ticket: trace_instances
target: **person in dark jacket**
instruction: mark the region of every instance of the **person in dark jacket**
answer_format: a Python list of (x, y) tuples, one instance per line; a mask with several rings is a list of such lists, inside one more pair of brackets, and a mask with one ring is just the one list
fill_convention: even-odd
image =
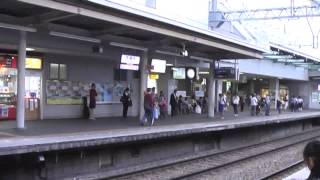
[(245, 104), (245, 100), (244, 100), (243, 96), (240, 96), (240, 111), (243, 112)]
[(93, 83), (91, 84), (90, 95), (89, 93), (90, 97), (90, 101), (89, 99), (90, 103), (89, 101), (90, 114), (89, 119), (94, 120), (95, 120), (95, 116), (94, 111), (96, 107), (96, 99), (97, 93), (95, 89), (95, 84)]
[(151, 89), (149, 88), (147, 88), (147, 92), (144, 97), (144, 105), (145, 113), (145, 117), (147, 120), (148, 123), (149, 121), (152, 126), (153, 109), (154, 107), (153, 101), (153, 98), (151, 93)]
[(129, 88), (126, 88), (123, 93), (122, 98), (121, 96), (121, 101), (123, 105), (123, 118), (127, 118), (127, 115), (128, 107), (132, 105), (132, 101), (131, 100)]
[(307, 180), (319, 180), (320, 178), (320, 141), (316, 140), (314, 140), (310, 142), (305, 146), (303, 153), (304, 160), (306, 163), (311, 172)]
[(171, 116), (175, 116), (177, 111), (178, 102), (177, 101), (177, 94), (176, 96), (177, 91), (176, 88), (172, 94), (171, 94), (170, 98), (171, 112)]

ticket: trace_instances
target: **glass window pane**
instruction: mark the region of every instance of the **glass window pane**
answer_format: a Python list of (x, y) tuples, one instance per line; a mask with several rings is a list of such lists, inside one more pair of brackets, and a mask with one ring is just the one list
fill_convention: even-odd
[(49, 70), (50, 74), (50, 77), (48, 78), (53, 79), (58, 79), (59, 77), (59, 64), (50, 64), (50, 72)]
[(66, 80), (67, 78), (67, 65), (65, 64), (60, 64), (59, 75), (60, 78), (58, 79), (62, 80)]

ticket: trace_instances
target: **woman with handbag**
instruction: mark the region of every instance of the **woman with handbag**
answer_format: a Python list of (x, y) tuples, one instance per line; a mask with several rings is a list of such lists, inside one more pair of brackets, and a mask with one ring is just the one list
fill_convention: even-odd
[(159, 100), (159, 104), (158, 102), (159, 106), (160, 114), (160, 118), (165, 118), (167, 113), (167, 100), (165, 96), (164, 95), (163, 91), (160, 91)]
[(126, 88), (124, 91), (122, 96), (120, 100), (122, 102), (123, 106), (123, 118), (127, 118), (128, 107), (131, 106), (132, 106), (132, 102), (131, 100), (129, 88)]

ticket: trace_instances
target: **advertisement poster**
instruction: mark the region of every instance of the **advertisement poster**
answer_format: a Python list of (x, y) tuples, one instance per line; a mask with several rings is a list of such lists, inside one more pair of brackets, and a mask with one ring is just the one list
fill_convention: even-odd
[[(47, 104), (54, 105), (77, 105), (82, 104), (82, 97), (86, 96), (87, 97), (89, 96), (90, 86), (91, 83), (78, 82), (72, 81), (66, 81), (48, 80), (46, 86), (46, 100)], [(120, 98), (125, 88), (128, 87), (128, 83), (122, 82), (117, 82), (113, 83), (95, 83), (96, 85), (97, 96), (96, 99), (98, 104), (108, 103), (113, 102), (120, 102)]]

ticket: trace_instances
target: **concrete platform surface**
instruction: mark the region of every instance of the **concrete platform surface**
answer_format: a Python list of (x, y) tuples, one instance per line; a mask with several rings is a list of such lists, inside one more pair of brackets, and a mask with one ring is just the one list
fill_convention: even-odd
[(23, 130), (15, 129), (15, 121), (0, 122), (0, 155), (21, 154), (25, 153), (38, 152), (84, 147), (122, 143), (144, 140), (149, 140), (159, 138), (197, 133), (217, 131), (245, 127), (286, 122), (320, 117), (320, 111), (305, 110), (307, 111), (292, 113), (283, 113), (279, 115), (275, 113), (270, 116), (249, 116), (247, 112), (241, 113), (238, 117), (234, 117), (232, 113), (226, 113), (224, 121), (217, 117), (213, 118), (208, 118), (204, 115), (193, 114), (187, 115), (183, 115), (157, 120), (154, 126), (148, 126), (140, 127), (137, 118), (130, 118), (126, 119), (118, 118), (100, 118), (94, 121), (85, 119), (65, 119), (26, 121), (27, 128)]

